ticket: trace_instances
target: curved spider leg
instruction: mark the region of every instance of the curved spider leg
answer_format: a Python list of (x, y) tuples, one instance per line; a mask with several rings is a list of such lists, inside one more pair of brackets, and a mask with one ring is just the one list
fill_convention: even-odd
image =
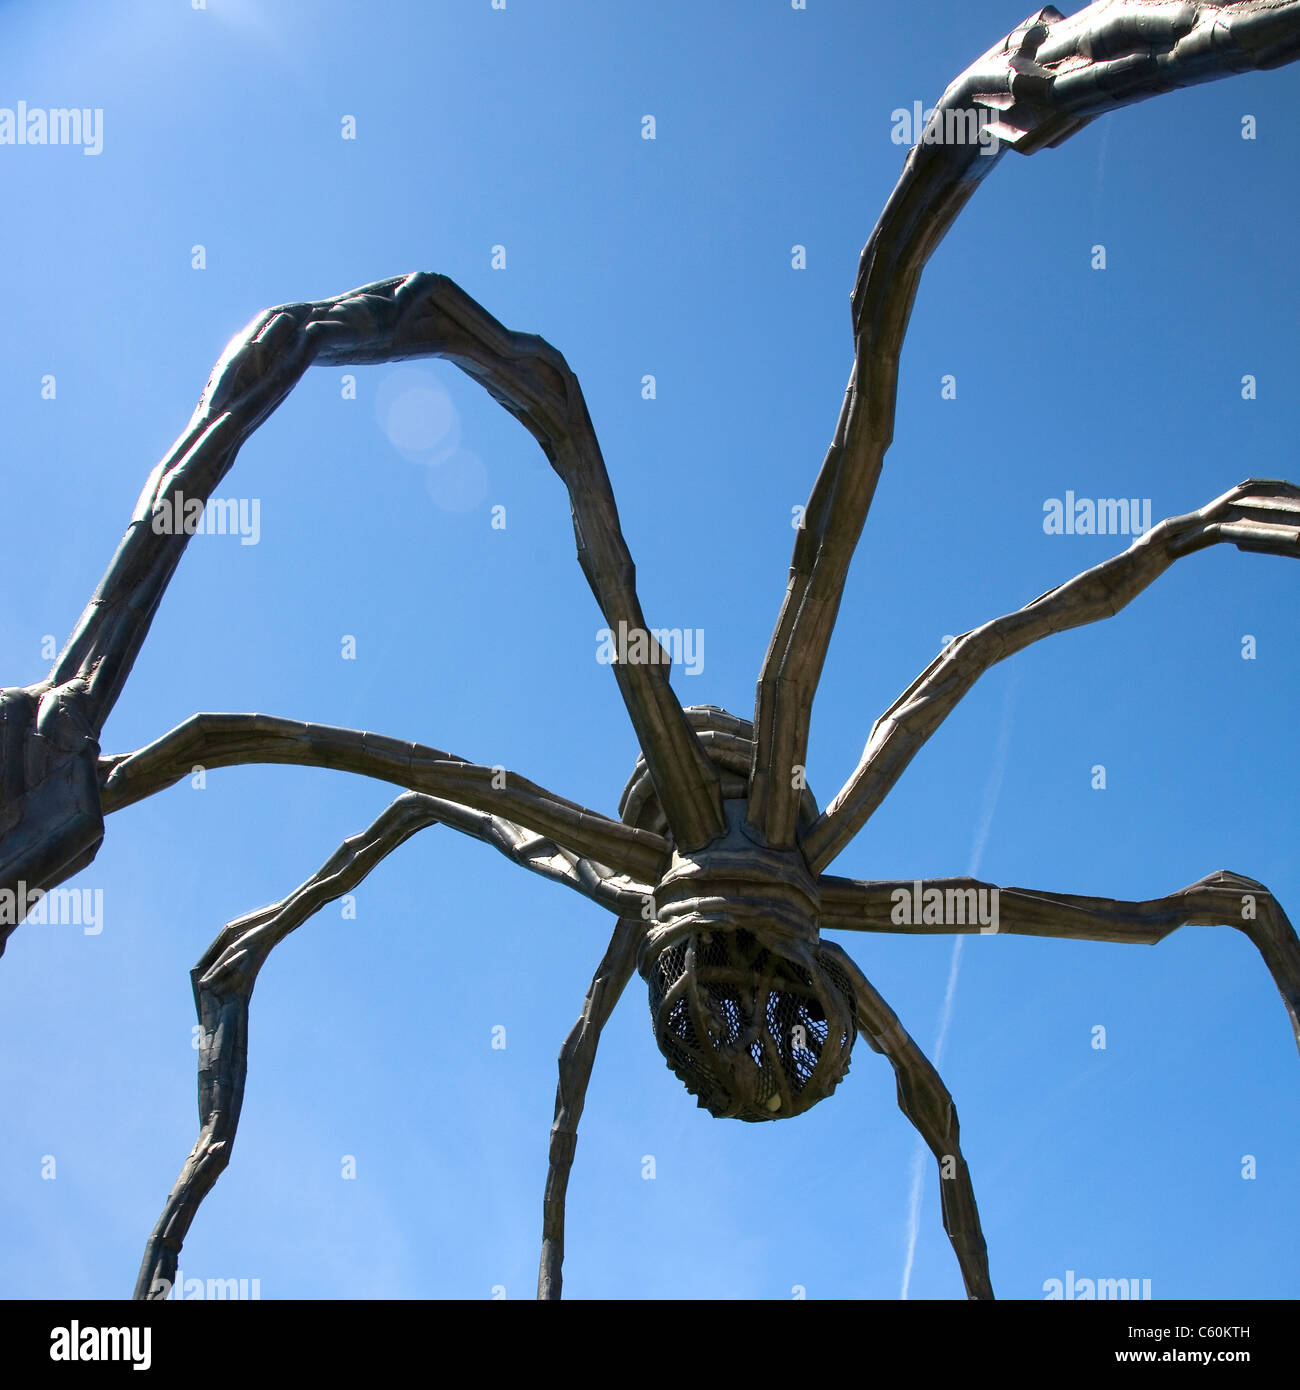
[(639, 918), (620, 918), (588, 989), (580, 1016), (564, 1042), (558, 1060), (559, 1075), (553, 1124), (550, 1135), (548, 1170), (544, 1197), (543, 1238), (537, 1293), (538, 1300), (558, 1300), (561, 1296), (566, 1190), (576, 1148), (577, 1132), (601, 1034), (636, 967), (636, 956), (644, 925)]
[(367, 829), (346, 841), (316, 873), (285, 899), (227, 924), (204, 953), (191, 974), (201, 1031), (199, 1057), (199, 1138), (184, 1164), (146, 1246), (133, 1297), (164, 1299), (173, 1284), (182, 1243), (202, 1201), (229, 1163), (243, 1102), (248, 1062), (248, 1018), (252, 992), (259, 970), (276, 945), (328, 903), (356, 887), (374, 867), (418, 831), (441, 822), (487, 842), (524, 867), (565, 884), (615, 911), (627, 911), (644, 900), (649, 886), (609, 880), (602, 870), (548, 839), (499, 818), (414, 792), (395, 799)]
[[(1232, 926), (1248, 937), (1260, 953), (1283, 1000), (1300, 1051), (1300, 940), (1279, 902), (1263, 884), (1224, 869), (1166, 897), (1142, 901), (1126, 901), (992, 885), (968, 878), (929, 879), (923, 887), (943, 892), (947, 924), (901, 926), (890, 920), (897, 893), (912, 897), (915, 884), (889, 881), (858, 881), (825, 875), (819, 879), (823, 926), (833, 929), (910, 934), (947, 934), (988, 932), (1122, 943), (1154, 944), (1185, 925)], [(992, 895), (983, 901), (996, 904), (991, 923), (981, 926), (975, 906), (980, 892)]]
[(238, 919), (224, 927), (190, 973), (201, 1027), (198, 1070), (200, 1135), (183, 1166), (145, 1249), (133, 1296), (138, 1299), (166, 1299), (174, 1282), (179, 1253), (198, 1207), (229, 1162), (242, 1106), (247, 1072), (248, 1014), (256, 976), (275, 945), (326, 904), (359, 884), (374, 866), (418, 830), (437, 822), (437, 815), (416, 796), (406, 796), (393, 803), (362, 833), (345, 841), (320, 870), (284, 900)]
[(209, 769), (262, 762), (326, 767), (368, 776), (505, 817), (555, 837), (580, 854), (640, 879), (656, 882), (670, 847), (661, 836), (611, 819), (577, 803), (565, 800), (510, 771), (470, 763), (442, 750), (369, 733), (256, 714), (198, 714), (136, 753), (101, 758), (102, 804), (108, 814), (187, 778), (197, 763)]
[[(365, 288), (356, 295), (391, 292), (400, 322), (392, 334), (401, 356), (435, 355), (446, 358), (476, 379), (533, 434), (569, 492), (580, 565), (612, 634), (638, 634), (648, 650), (645, 659), (621, 655), (612, 668), (663, 807), (678, 843), (690, 849), (704, 844), (725, 830), (717, 776), (669, 684), (670, 661), (646, 624), (636, 589), (635, 566), (620, 527), (613, 491), (579, 383), (561, 354), (538, 336), (509, 331), (447, 277), (418, 272), (403, 279)], [(371, 338), (364, 331), (358, 339), (353, 323), (320, 323), (320, 360), (345, 365), (372, 360)]]
[(620, 874), (563, 844), (504, 818), (438, 798), (422, 797), (441, 823), (486, 843), (520, 866), (572, 889), (616, 915), (639, 914), (646, 900), (653, 893), (652, 884)]
[(823, 941), (823, 948), (831, 952), (848, 973), (855, 987), (861, 1034), (874, 1050), (886, 1056), (896, 1072), (898, 1107), (917, 1130), (938, 1160), (943, 1224), (958, 1261), (969, 1299), (994, 1299), (986, 1247), (969, 1170), (960, 1147), (959, 1124), (955, 1104), (941, 1077), (879, 992), (870, 983), (851, 957), (834, 942)]
[(794, 546), (786, 594), (761, 669), (756, 695), (750, 819), (771, 845), (791, 845), (796, 834), (798, 781), (791, 771), (805, 764), (811, 710), (848, 572), (893, 434), (900, 353), (924, 265), (975, 190), (1008, 148), (1026, 155), (1059, 144), (1098, 115), (1167, 91), (1253, 69), (1275, 67), (1300, 57), (1300, 4), (1258, 0), (1242, 3), (1169, 5), (1158, 0), (1100, 0), (1068, 19), (1050, 5), (1032, 15), (955, 79), (938, 102), (923, 142), (913, 148), (861, 256), (851, 302), (854, 360), (834, 436), (809, 498)]
[[(0, 691), (0, 888), (53, 886), (95, 859), (104, 832), (96, 776), (86, 774), (99, 757), (99, 736), (146, 635), (154, 613), (191, 533), (183, 526), (154, 529), (155, 509), (162, 500), (182, 512), (186, 497), (204, 501), (230, 465), (241, 443), (292, 389), (311, 361), (313, 344), (300, 333), (292, 315), (273, 310), (254, 321), (239, 339), (240, 353), (222, 359), (185, 433), (146, 483), (125, 534), (105, 574), (47, 677), (31, 686)], [(222, 364), (231, 367), (226, 387), (241, 386), (209, 401)], [(0, 925), (0, 952), (15, 927)]]
[(1284, 481), (1248, 479), (1197, 511), (1166, 519), (1133, 543), (1127, 551), (1082, 573), (1021, 608), (955, 638), (874, 724), (856, 770), (800, 841), (813, 872), (820, 872), (851, 840), (888, 793), (917, 752), (986, 670), (1036, 641), (1053, 634), (1114, 616), (1180, 557), (1217, 543), (1232, 543), (1242, 550), (1300, 558), (1300, 487)]
[[(579, 559), (605, 619), (615, 631), (647, 631), (635, 588), (635, 568), (622, 534), (609, 478), (579, 384), (562, 355), (541, 337), (509, 331), (445, 276), (417, 273), (377, 282), (332, 300), (290, 304), (263, 312), (230, 342), (215, 366), (187, 428), (149, 477), (109, 569), (52, 669), (48, 684), (67, 690), (96, 737), (121, 690), (208, 497), (229, 471), (243, 442), (281, 404), (310, 364), (357, 365), (431, 356), (448, 359), (477, 381), (534, 435), (569, 492)], [(717, 778), (669, 686), (667, 665), (657, 644), (652, 644), (650, 661), (615, 664), (616, 677), (670, 820), (685, 844), (702, 844), (723, 829)]]

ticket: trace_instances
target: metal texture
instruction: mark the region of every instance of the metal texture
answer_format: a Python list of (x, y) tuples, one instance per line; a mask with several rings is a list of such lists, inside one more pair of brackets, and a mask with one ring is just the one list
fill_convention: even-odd
[[(946, 89), (864, 248), (851, 302), (854, 357), (841, 415), (797, 535), (786, 593), (759, 676), (753, 724), (715, 708), (681, 708), (662, 661), (618, 660), (613, 669), (642, 753), (614, 820), (509, 774), (416, 743), (257, 714), (199, 714), (139, 751), (101, 757), (99, 735), (139, 652), (189, 537), (155, 531), (154, 512), (178, 498), (208, 500), (247, 440), (310, 367), (442, 356), (476, 379), (533, 434), (570, 494), (579, 561), (609, 627), (649, 637), (610, 483), (581, 390), (563, 357), (540, 337), (508, 331), (445, 276), (417, 273), (261, 313), (222, 353), (185, 431), (149, 477), (108, 571), (45, 680), (0, 691), (0, 890), (50, 889), (88, 864), (101, 847), (105, 815), (169, 787), (193, 767), (280, 762), (340, 769), (400, 785), (404, 794), (285, 900), (226, 925), (192, 972), (199, 1020), (199, 1134), (145, 1249), (135, 1296), (162, 1297), (200, 1203), (230, 1159), (245, 1088), (249, 1005), (258, 971), (276, 945), (420, 830), (440, 823), (493, 845), (510, 859), (607, 907), (617, 924), (561, 1058), (546, 1190), (539, 1298), (561, 1294), (565, 1195), (600, 1032), (634, 972), (648, 982), (656, 1038), (669, 1063), (711, 1113), (760, 1121), (792, 1117), (831, 1093), (846, 1072), (855, 1032), (896, 1069), (899, 1105), (939, 1160), (944, 1222), (971, 1298), (993, 1297), (985, 1245), (952, 1099), (936, 1071), (862, 972), (821, 930), (896, 931), (890, 906), (912, 885), (839, 879), (824, 871), (867, 821), (921, 747), (986, 669), (1045, 636), (1113, 615), (1178, 559), (1217, 542), (1282, 556), (1300, 556), (1300, 488), (1282, 481), (1246, 481), (1194, 513), (1165, 520), (1120, 555), (952, 642), (874, 725), (857, 769), (822, 813), (802, 780), (811, 710), (846, 576), (893, 432), (899, 354), (924, 264), (1001, 154), (1053, 147), (1100, 114), (1166, 91), (1300, 58), (1300, 1), (1280, 0), (1212, 4), (1101, 0), (1068, 19), (1051, 6), (1038, 10)], [(1233, 925), (1253, 940), (1282, 994), (1300, 1045), (1300, 941), (1278, 902), (1255, 881), (1222, 871), (1170, 896), (1141, 903), (1001, 888), (999, 931), (1149, 945), (1186, 923)], [(996, 154), (945, 135), (980, 112), (995, 112)], [(929, 886), (960, 897), (992, 886), (951, 878)], [(905, 930), (974, 931), (981, 927), (923, 920)]]

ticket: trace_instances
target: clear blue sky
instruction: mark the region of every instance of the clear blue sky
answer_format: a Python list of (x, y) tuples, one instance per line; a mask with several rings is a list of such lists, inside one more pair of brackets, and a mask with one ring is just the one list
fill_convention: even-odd
[[(936, 96), (963, 67), (1024, 17), (1024, 3), (942, 0), (895, 8), (832, 0), (616, 5), (584, 0), (383, 4), (175, 3), (3, 7), (1, 105), (103, 108), (103, 150), (0, 147), (6, 321), (0, 354), (5, 546), (0, 578), (0, 682), (37, 680), (102, 574), (148, 471), (179, 433), (225, 341), (261, 309), (417, 269), (446, 272), (507, 325), (547, 336), (579, 374), (606, 455), (651, 624), (704, 630), (704, 671), (673, 678), (682, 699), (751, 714), (756, 674), (785, 584), (792, 527), (832, 433), (851, 359), (848, 302), (859, 251), (903, 163), (890, 112)], [(1248, 475), (1297, 477), (1297, 71), (1223, 81), (1105, 117), (1056, 151), (1002, 161), (931, 261), (903, 356), (896, 437), (851, 575), (815, 711), (809, 780), (825, 804), (855, 763), (872, 721), (955, 634), (1011, 609), (1125, 546), (1126, 538), (1044, 535), (1043, 502), (1052, 497), (1150, 497), (1156, 518), (1200, 506)], [(451, 366), (359, 369), (357, 400), (341, 399), (339, 370), (317, 368), (246, 447), (219, 495), (259, 501), (261, 540), (194, 539), (103, 740), (106, 752), (140, 747), (197, 710), (251, 710), (375, 730), (500, 764), (612, 815), (637, 750), (609, 670), (594, 660), (600, 617), (574, 559), (565, 493), (528, 434)], [(180, 1263), (188, 1277), (258, 1277), (264, 1297), (532, 1296), (556, 1062), (611, 925), (603, 911), (441, 827), (413, 840), (364, 884), (354, 922), (329, 908), (275, 952), (253, 999), (250, 1084), (233, 1163), (196, 1219)], [(1190, 928), (1154, 948), (977, 936), (963, 944), (941, 1068), (957, 1103), (1000, 1297), (1037, 1298), (1052, 1277), (1149, 1277), (1154, 1297), (1298, 1296), (1297, 1057), (1282, 1003), (1249, 942), (1229, 929)], [(871, 878), (980, 873), (994, 882), (1136, 898), (1167, 894), (1223, 866), (1265, 881), (1300, 920), (1296, 803), (1299, 568), (1222, 547), (1181, 562), (1117, 619), (1042, 643), (986, 676), (937, 735), (834, 871)], [(23, 926), (0, 961), (0, 1295), (126, 1296), (160, 1205), (196, 1135), (191, 967), (224, 922), (286, 894), (392, 799), (392, 788), (329, 772), (269, 767), (218, 771), (111, 817), (101, 855), (75, 882), (104, 891), (104, 931)], [(896, 1108), (891, 1068), (860, 1043), (846, 1085), (797, 1123), (753, 1126), (709, 1119), (662, 1063), (635, 978), (602, 1043), (570, 1190), (567, 1295), (898, 1298), (907, 1256), (915, 1133)], [(839, 936), (925, 1048), (934, 1048), (953, 963), (952, 940)], [(962, 1297), (927, 1155), (910, 1296)]]

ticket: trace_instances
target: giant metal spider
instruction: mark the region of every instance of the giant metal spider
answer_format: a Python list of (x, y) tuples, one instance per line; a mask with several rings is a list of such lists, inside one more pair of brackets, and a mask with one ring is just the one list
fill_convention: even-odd
[[(187, 429), (149, 478), (109, 571), (45, 680), (0, 692), (0, 889), (21, 897), (57, 885), (95, 858), (105, 816), (205, 768), (271, 761), (345, 770), (399, 784), (405, 792), (288, 898), (227, 925), (192, 971), (200, 1026), (199, 1135), (145, 1249), (135, 1296), (165, 1297), (195, 1211), (229, 1160), (244, 1094), (249, 1003), (258, 971), (276, 944), (420, 829), (443, 822), (610, 909), (618, 923), (562, 1053), (545, 1197), (539, 1298), (560, 1296), (565, 1193), (599, 1034), (635, 969), (648, 983), (656, 1039), (671, 1068), (712, 1115), (758, 1121), (795, 1117), (828, 1095), (845, 1075), (857, 1032), (896, 1069), (899, 1105), (939, 1160), (944, 1222), (971, 1298), (992, 1298), (985, 1245), (952, 1099), (938, 1074), (852, 959), (819, 930), (890, 931), (899, 882), (839, 879), (825, 870), (867, 821), (919, 749), (985, 670), (1044, 636), (1114, 615), (1179, 557), (1221, 541), (1264, 554), (1300, 554), (1300, 489), (1286, 482), (1248, 480), (1195, 512), (1166, 519), (1122, 553), (1004, 616), (954, 639), (875, 724), (855, 772), (820, 813), (803, 777), (811, 708), (847, 572), (891, 437), (899, 354), (923, 265), (972, 192), (1008, 147), (1026, 154), (1059, 143), (1101, 113), (1174, 88), (1300, 57), (1300, 2), (1269, 0), (1194, 5), (1104, 0), (1067, 19), (1051, 6), (1038, 11), (965, 71), (945, 92), (865, 247), (852, 299), (855, 358), (834, 440), (814, 486), (795, 545), (788, 590), (761, 670), (753, 724), (713, 707), (681, 708), (641, 609), (607, 474), (579, 386), (561, 355), (539, 337), (508, 331), (446, 277), (419, 273), (371, 284), (339, 299), (286, 305), (258, 316), (219, 359)], [(643, 645), (613, 667), (642, 751), (614, 821), (524, 780), (423, 745), (263, 715), (200, 714), (133, 754), (100, 756), (99, 739), (189, 537), (152, 523), (181, 498), (208, 500), (248, 435), (277, 407), (311, 364), (381, 363), (418, 356), (446, 357), (474, 377), (534, 435), (570, 493), (579, 560), (608, 625)], [(1169, 896), (1138, 903), (1003, 887), (993, 931), (1151, 944), (1185, 923), (1234, 925), (1260, 949), (1300, 1037), (1300, 940), (1264, 885), (1221, 871)], [(971, 932), (990, 928), (966, 908), (987, 884), (948, 878), (926, 884), (925, 915), (906, 931)], [(967, 137), (979, 111), (997, 111), (992, 155)]]

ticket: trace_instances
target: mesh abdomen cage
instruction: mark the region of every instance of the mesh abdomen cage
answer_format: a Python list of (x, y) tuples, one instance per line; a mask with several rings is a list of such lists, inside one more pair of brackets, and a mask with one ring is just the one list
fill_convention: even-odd
[[(789, 852), (774, 872), (772, 850), (760, 847), (744, 820), (746, 783), (752, 743), (752, 725), (712, 706), (686, 710), (707, 752), (721, 772), (730, 833), (704, 850), (688, 856), (675, 855), (673, 868), (656, 890), (653, 915), (637, 962), (646, 981), (656, 1042), (671, 1068), (702, 1107), (716, 1116), (756, 1122), (797, 1116), (831, 1093), (847, 1073), (858, 1022), (852, 982), (818, 940), (816, 886), (798, 850)], [(664, 834), (670, 833), (641, 759), (619, 803), (623, 821)], [(803, 792), (801, 821), (814, 819), (818, 810), (810, 792)]]

